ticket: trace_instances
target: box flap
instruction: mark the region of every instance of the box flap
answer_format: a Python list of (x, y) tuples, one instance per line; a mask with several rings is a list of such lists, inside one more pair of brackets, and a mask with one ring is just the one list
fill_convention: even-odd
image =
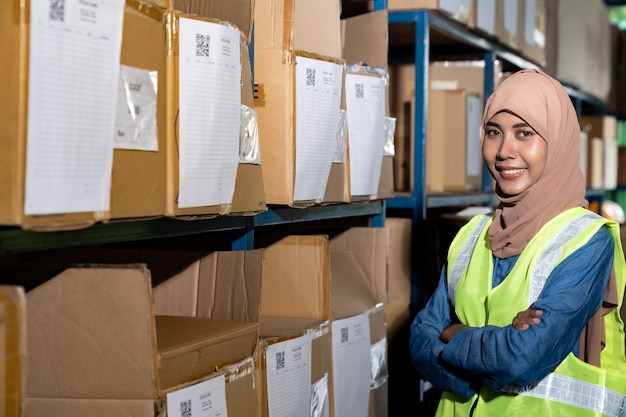
[(20, 286), (1, 285), (0, 290), (0, 303), (2, 307), (1, 324), (2, 332), (0, 348), (2, 361), (0, 365), (1, 372), (0, 377), (0, 415), (11, 417), (19, 417), (23, 408), (25, 377), (27, 363), (26, 340), (26, 298), (24, 288)]
[(334, 319), (340, 319), (349, 317), (363, 313), (374, 307), (376, 303), (375, 295), (366, 277), (353, 255), (348, 252), (332, 252), (330, 256), (331, 261), (332, 305)]
[(359, 62), (364, 62), (367, 66), (387, 68), (388, 64), (388, 10), (380, 10), (351, 17), (341, 20), (342, 56), (348, 65)]
[(330, 276), (328, 242), (328, 238), (324, 236), (288, 236), (265, 248), (265, 266), (263, 276), (263, 285), (261, 294), (261, 317), (279, 317), (329, 319), (331, 314), (330, 289)]
[(201, 259), (199, 271), (197, 316), (253, 322), (258, 322), (260, 313), (262, 278), (264, 263), (263, 250), (259, 250), (214, 252)]
[(330, 241), (329, 246), (331, 252), (349, 252), (353, 255), (364, 274), (374, 292), (376, 298), (376, 302), (388, 302), (388, 282), (390, 235), (390, 230), (386, 228), (364, 227), (353, 227), (334, 237)]
[(186, 14), (195, 15), (204, 18), (213, 18), (230, 23), (237, 27), (244, 34), (249, 43), (251, 38), (254, 4), (254, 0), (134, 0), (141, 2), (154, 5), (170, 11), (178, 11)]
[(341, 0), (278, 0), (287, 3), (293, 1), (294, 5), (294, 11), (292, 32), (293, 40), (292, 49), (302, 51), (310, 52), (336, 58), (341, 58), (341, 26), (340, 22), (341, 8)]
[(119, 399), (145, 399), (156, 398), (158, 383), (157, 375), (158, 363), (152, 303), (150, 274), (147, 269), (138, 267), (111, 267), (96, 266), (69, 268), (26, 294), (28, 323), (27, 333), (28, 343), (27, 353), (28, 361), (26, 396), (30, 398)]
[(25, 404), (24, 417), (38, 417), (42, 416), (51, 417), (83, 416), (94, 417), (129, 416), (151, 416), (155, 415), (155, 400), (143, 399), (131, 400), (109, 399), (75, 399), (71, 398), (67, 399), (51, 398), (28, 398)]
[(160, 382), (162, 389), (193, 381), (210, 374), (218, 368), (241, 361), (245, 358), (253, 355), (258, 338), (258, 324), (254, 323), (206, 318), (171, 316), (156, 316), (157, 342), (161, 361)]
[(298, 336), (306, 333), (310, 329), (318, 329), (322, 323), (326, 323), (328, 320), (323, 320), (307, 318), (295, 318), (273, 317), (261, 317), (260, 322), (260, 337), (265, 339), (276, 338), (282, 338)]

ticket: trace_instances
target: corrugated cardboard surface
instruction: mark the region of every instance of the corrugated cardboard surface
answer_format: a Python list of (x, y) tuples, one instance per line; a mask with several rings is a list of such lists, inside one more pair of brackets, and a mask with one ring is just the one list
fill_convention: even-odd
[(254, 38), (255, 49), (273, 49), (289, 51), (297, 50), (337, 58), (341, 58), (341, 35), (340, 24), (341, 4), (340, 0), (255, 0), (254, 11)]
[(347, 64), (362, 62), (371, 67), (379, 67), (386, 68), (388, 63), (388, 10), (380, 10), (359, 15), (341, 20), (342, 52), (342, 58), (344, 58)]
[(158, 274), (161, 282), (154, 287), (155, 309), (156, 314), (163, 315), (192, 316), (257, 323), (259, 319), (260, 297), (264, 264), (263, 249), (243, 251), (219, 251), (192, 256), (180, 271), (167, 274), (171, 264), (175, 264), (180, 257), (177, 252), (165, 253), (154, 252), (148, 265), (154, 274)]
[(211, 373), (216, 369), (240, 361), (253, 354), (258, 340), (258, 323), (195, 317), (192, 321), (189, 317), (171, 316), (156, 316), (157, 343), (161, 360), (159, 372), (160, 385), (162, 389), (185, 383), (191, 382)]
[[(313, 334), (311, 353), (311, 384), (313, 385), (322, 378), (327, 377), (332, 384), (331, 343), (330, 320), (325, 321), (301, 319), (267, 318), (263, 317), (261, 321), (261, 333), (266, 335), (259, 340), (259, 347), (255, 357), (257, 381), (257, 396), (260, 416), (269, 416), (267, 385), (267, 368), (265, 355), (268, 346), (280, 342), (300, 337), (306, 334)], [(328, 395), (332, 395), (332, 391), (329, 387)], [(312, 395), (322, 395), (325, 393), (313, 393)], [(285, 378), (290, 377), (286, 373)]]
[[(466, 90), (436, 90), (430, 89), (428, 98), (429, 104), (428, 109), (426, 159), (426, 191), (464, 191), (466, 187), (466, 129), (465, 125), (466, 113)], [(451, 114), (455, 115), (454, 119), (449, 118)]]
[[(178, 96), (178, 21), (180, 17), (204, 20), (227, 25), (233, 24), (242, 31), (242, 36), (249, 42), (251, 29), (252, 5), (251, 0), (221, 1), (204, 2), (189, 0), (174, 1), (164, 0), (134, 0), (128, 4), (154, 19), (162, 21), (158, 33), (152, 34), (149, 44), (154, 46), (155, 50), (150, 59), (162, 58), (163, 76), (159, 78), (158, 100), (166, 107), (159, 109), (158, 118), (159, 134), (163, 133), (163, 138), (159, 138), (160, 144), (159, 153), (165, 154), (166, 161), (159, 161), (159, 171), (164, 169), (166, 173), (166, 189), (162, 191), (165, 207), (163, 211), (165, 215), (172, 217), (214, 216), (220, 214), (252, 214), (266, 210), (262, 177), (261, 164), (238, 164), (234, 193), (231, 203), (217, 206), (195, 207), (182, 209), (178, 208), (177, 201), (179, 174), (177, 137), (179, 137), (176, 119), (179, 107)], [(242, 40), (240, 51), (242, 70), (241, 103), (250, 108), (255, 108), (252, 90), (252, 74), (248, 43)], [(136, 151), (129, 158), (137, 159)], [(154, 42), (160, 38), (163, 42)], [(165, 10), (173, 11), (166, 14)]]
[[(165, 123), (157, 123), (158, 152), (120, 149), (114, 150), (110, 206), (110, 219), (159, 216), (165, 215), (166, 154)], [(120, 64), (158, 73), (157, 99), (157, 112), (159, 121), (165, 117), (166, 92), (166, 52), (163, 45), (165, 41), (162, 21), (130, 7), (126, 6), (125, 11)]]
[(329, 58), (324, 56), (306, 53), (294, 53), (277, 49), (261, 49), (257, 47), (255, 37), (255, 82), (259, 91), (255, 98), (255, 108), (257, 113), (263, 169), (263, 182), (267, 204), (305, 206), (314, 204), (314, 201), (294, 201), (296, 135), (295, 105), (296, 101), (295, 80), (296, 76), (295, 69), (296, 56), (303, 56), (324, 61), (343, 64), (344, 60)]
[(311, 383), (313, 384), (325, 375), (331, 375), (330, 357), (331, 353), (330, 334), (331, 302), (330, 259), (327, 236), (288, 236), (265, 248), (265, 263), (261, 301), (260, 336), (259, 346), (256, 353), (257, 366), (258, 396), (260, 415), (268, 415), (265, 351), (269, 345), (309, 334), (313, 334), (312, 349), (312, 365)]
[(411, 247), (412, 219), (388, 217), (385, 220), (385, 227), (390, 230), (389, 265), (388, 288), (389, 286), (389, 301), (398, 301), (406, 304), (407, 308), (411, 300)]
[(173, 11), (179, 11), (188, 14), (195, 15), (202, 17), (216, 18), (234, 25), (246, 35), (246, 40), (250, 41), (253, 17), (253, 4), (254, 0), (213, 0), (209, 1), (203, 0), (138, 0), (146, 3), (155, 5), (166, 10)]
[(388, 281), (389, 271), (391, 234), (389, 228), (357, 227), (353, 227), (330, 239), (329, 248), (332, 254), (335, 252), (348, 252), (353, 255), (368, 281), (368, 284), (375, 296), (375, 303), (388, 301), (389, 296), (388, 291)]
[[(333, 319), (343, 319), (367, 312), (369, 317), (370, 331), (370, 341), (372, 345), (387, 338), (386, 327), (385, 309), (383, 304), (377, 303), (375, 294), (366, 275), (351, 252), (331, 251), (331, 258)], [(387, 375), (383, 375), (385, 382), (376, 388), (370, 391), (369, 399), (368, 416), (386, 417), (387, 403)], [(387, 365), (386, 350), (385, 346), (384, 358), (379, 358), (383, 362), (380, 366), (386, 369)], [(340, 401), (340, 399), (333, 398), (333, 401)]]
[(329, 319), (331, 315), (330, 288), (330, 276), (328, 238), (324, 236), (288, 236), (265, 248), (265, 266), (261, 299), (261, 317), (284, 317), (314, 319)]
[(333, 307), (333, 319), (341, 319), (357, 315), (367, 311), (376, 305), (376, 298), (373, 290), (365, 275), (353, 255), (348, 252), (331, 252), (331, 264), (332, 284), (331, 295)]
[(70, 268), (27, 293), (27, 313), (28, 361), (26, 394), (27, 398), (56, 398), (60, 401), (96, 399), (117, 401), (122, 400), (150, 400), (156, 398), (158, 390), (158, 364), (149, 272), (142, 268), (104, 268)]
[[(154, 416), (155, 410), (160, 406), (164, 383), (174, 383), (167, 376), (160, 382), (159, 371), (167, 372), (169, 363), (189, 364), (189, 360), (198, 367), (192, 369), (176, 366), (176, 371), (189, 385), (214, 372), (217, 365), (206, 361), (228, 360), (226, 355), (236, 355), (241, 350), (241, 359), (252, 356), (258, 335), (258, 324), (245, 322), (239, 327), (225, 320), (216, 335), (204, 326), (208, 320), (194, 317), (175, 317), (176, 327), (161, 335), (162, 351), (157, 346), (157, 332), (152, 307), (150, 273), (144, 266), (94, 266), (69, 268), (27, 293), (28, 333), (28, 358), (29, 362), (26, 395), (27, 415), (73, 415), (79, 412), (89, 416), (124, 415)], [(208, 354), (206, 348), (215, 347), (218, 353)], [(197, 370), (204, 367), (206, 373)]]
[(0, 347), (2, 354), (0, 361), (1, 377), (0, 384), (0, 414), (7, 417), (19, 417), (23, 409), (25, 377), (27, 363), (26, 340), (26, 300), (24, 287), (4, 285), (0, 287), (0, 303), (2, 307), (2, 320), (0, 326), (2, 330), (2, 339)]

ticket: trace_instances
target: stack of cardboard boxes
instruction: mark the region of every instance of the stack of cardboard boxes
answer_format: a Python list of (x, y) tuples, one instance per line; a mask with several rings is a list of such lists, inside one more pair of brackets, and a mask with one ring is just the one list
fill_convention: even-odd
[(387, 416), (388, 385), (386, 307), (388, 299), (390, 228), (353, 228), (331, 239), (324, 235), (288, 236), (262, 249), (204, 253), (102, 249), (61, 250), (54, 253), (33, 254), (22, 268), (3, 267), (3, 275), (18, 282), (30, 282), (25, 295), (26, 320), (22, 321), (29, 344), (22, 346), (24, 377), (19, 379), (25, 391), (15, 393), (17, 409), (26, 416), (82, 414), (87, 415), (189, 416), (203, 410), (228, 412), (229, 416), (318, 415), (312, 410), (325, 410), (332, 416), (349, 416), (357, 409), (372, 417)]
[(3, 68), (1, 77), (8, 87), (1, 103), (7, 148), (2, 154), (0, 224), (33, 229), (57, 230), (85, 227), (100, 221), (161, 217), (188, 218), (257, 213), (266, 210), (254, 108), (249, 47), (252, 32), (253, 6), (251, 1), (186, 2), (171, 0), (104, 0), (100, 3), (71, 1), (46, 3), (3, 2), (3, 30), (0, 47), (11, 63)]
[[(255, 1), (254, 77), (255, 85), (255, 105), (258, 114), (260, 142), (264, 165), (264, 182), (267, 204), (305, 206), (387, 198), (392, 196), (390, 161), (384, 162), (386, 84), (384, 75), (369, 73), (370, 77), (356, 83), (346, 71), (347, 59), (342, 46), (354, 40), (354, 30), (364, 33), (363, 27), (374, 28), (375, 34), (367, 32), (368, 38), (375, 39), (381, 46), (375, 50), (377, 62), (368, 61), (368, 66), (379, 65), (386, 73), (386, 14), (380, 14), (374, 26), (371, 21), (350, 26), (346, 23), (342, 32), (340, 0), (311, 1), (273, 0)], [(352, 92), (348, 101), (345, 96), (348, 86)], [(360, 38), (359, 45), (373, 45)], [(357, 58), (363, 63), (371, 54)]]

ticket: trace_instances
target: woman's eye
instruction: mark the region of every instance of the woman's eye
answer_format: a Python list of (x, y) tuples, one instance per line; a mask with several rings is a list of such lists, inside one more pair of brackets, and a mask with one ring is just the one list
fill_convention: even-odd
[(530, 130), (519, 131), (518, 135), (523, 138), (530, 138), (534, 136), (534, 132)]
[(495, 137), (499, 135), (499, 131), (497, 130), (487, 130), (486, 133), (487, 136), (490, 137)]

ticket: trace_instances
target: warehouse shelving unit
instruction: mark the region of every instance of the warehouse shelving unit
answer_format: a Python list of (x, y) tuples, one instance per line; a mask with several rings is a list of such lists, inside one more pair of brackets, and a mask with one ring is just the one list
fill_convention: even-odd
[[(426, 128), (429, 79), (429, 62), (436, 60), (484, 60), (485, 66), (483, 98), (489, 97), (493, 90), (494, 71), (496, 60), (500, 61), (503, 71), (513, 71), (529, 68), (540, 68), (536, 63), (523, 57), (519, 53), (489, 37), (471, 29), (436, 10), (421, 9), (405, 11), (389, 11), (389, 63), (411, 62), (415, 63), (415, 90), (413, 162), (413, 192), (397, 195), (386, 203), (387, 215), (410, 217), (413, 225), (412, 246), (413, 253), (411, 269), (412, 289), (412, 313), (416, 312), (424, 301), (424, 288), (423, 265), (429, 261), (422, 256), (434, 243), (424, 241), (423, 221), (427, 218), (428, 209), (447, 207), (488, 206), (494, 201), (489, 174), (485, 166), (483, 172), (482, 192), (427, 193), (425, 189)], [(567, 90), (578, 113), (588, 112), (604, 114), (604, 102), (566, 85)], [(590, 192), (590, 198), (600, 197), (601, 192)]]
[(347, 228), (354, 221), (366, 222), (373, 227), (380, 227), (384, 225), (385, 205), (382, 199), (368, 202), (320, 206), (312, 206), (307, 208), (273, 207), (264, 212), (249, 216), (221, 216), (209, 219), (187, 220), (164, 218), (145, 220), (138, 219), (105, 223), (98, 223), (83, 229), (64, 231), (45, 232), (24, 230), (14, 227), (0, 227), (0, 255), (5, 254), (83, 246), (201, 235), (209, 233), (224, 233), (230, 244), (232, 250), (254, 249), (255, 231), (262, 227), (314, 223), (319, 224), (321, 233), (324, 229), (323, 222), (339, 219), (343, 219)]

